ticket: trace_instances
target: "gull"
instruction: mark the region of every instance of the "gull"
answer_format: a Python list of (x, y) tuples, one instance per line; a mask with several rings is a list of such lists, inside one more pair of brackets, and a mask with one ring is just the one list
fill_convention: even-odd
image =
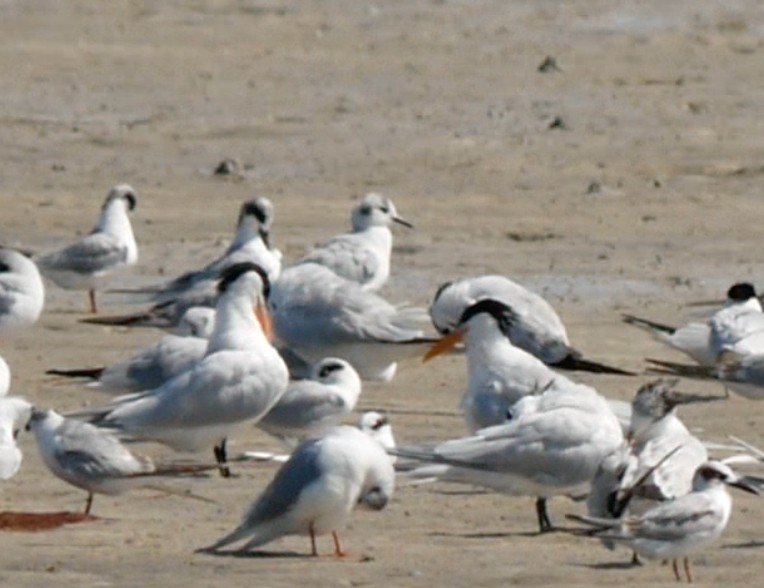
[(158, 387), (173, 377), (186, 371), (203, 358), (207, 350), (208, 340), (214, 327), (214, 309), (199, 307), (191, 307), (186, 313), (177, 328), (177, 334), (171, 334), (164, 337), (156, 343), (141, 350), (125, 360), (106, 367), (65, 369), (56, 368), (47, 370), (45, 374), (79, 378), (87, 378), (93, 381), (87, 385), (107, 393), (120, 393), (144, 391)]
[(657, 340), (677, 350), (693, 359), (698, 364), (704, 366), (714, 366), (720, 353), (746, 335), (755, 332), (757, 328), (751, 329), (751, 321), (758, 322), (758, 330), (764, 328), (761, 304), (752, 285), (748, 283), (737, 283), (728, 288), (725, 305), (705, 322), (691, 322), (681, 327), (674, 327), (628, 314), (623, 315), (624, 322), (642, 328)]
[(271, 282), (278, 278), (281, 268), (281, 252), (270, 245), (270, 232), (274, 217), (274, 208), (272, 203), (266, 196), (245, 201), (240, 208), (235, 235), (231, 243), (222, 255), (200, 269), (188, 272), (168, 282), (135, 290), (117, 290), (117, 292), (133, 292), (150, 294), (150, 301), (158, 305), (172, 301), (196, 288), (200, 291), (208, 290), (208, 282), (215, 281), (223, 270), (237, 263), (248, 262), (255, 263), (263, 269)]
[(36, 264), (31, 259), (19, 252), (8, 248), (0, 247), (0, 332), (30, 326), (37, 321), (42, 311), (44, 303), (44, 286)]
[(278, 341), (307, 362), (315, 362), (327, 356), (339, 357), (349, 362), (364, 380), (390, 381), (395, 373), (397, 361), (422, 354), (424, 349), (434, 341), (418, 326), (425, 320), (421, 309), (393, 305), (374, 293), (363, 290), (361, 286), (338, 276), (326, 267), (313, 263), (303, 263), (285, 269), (273, 286), (268, 301)]
[(380, 194), (372, 192), (367, 194), (353, 209), (351, 214), (352, 232), (337, 236), (317, 246), (297, 263), (315, 263), (325, 266), (344, 278), (357, 283), (365, 290), (374, 291), (379, 290), (386, 282), (390, 273), (390, 260), (392, 249), (392, 234), (390, 227), (393, 222), (413, 229), (412, 224), (398, 216), (393, 202)]
[(526, 351), (548, 365), (561, 369), (628, 375), (634, 375), (629, 372), (585, 359), (579, 352), (570, 346), (566, 330), (559, 316), (546, 300), (508, 278), (498, 275), (486, 275), (473, 278), (467, 278), (442, 284), (437, 290), (429, 309), (432, 323), (441, 334), (448, 334), (457, 327), (466, 308), (483, 299), (491, 299), (501, 302), (512, 310), (512, 320), (507, 326), (506, 335), (515, 346)]
[(735, 474), (729, 466), (717, 461), (708, 461), (698, 467), (693, 477), (692, 492), (657, 506), (638, 516), (630, 516), (614, 520), (569, 515), (569, 518), (594, 526), (593, 536), (626, 545), (639, 555), (649, 559), (672, 560), (672, 568), (677, 581), (681, 581), (677, 560), (683, 557), (685, 574), (688, 582), (692, 581), (688, 556), (706, 547), (720, 537), (727, 525), (731, 512), (732, 500), (725, 486), (733, 486), (754, 494), (759, 494), (757, 487), (746, 479)]
[(99, 426), (118, 430), (121, 435), (138, 440), (152, 440), (169, 446), (178, 451), (197, 451), (214, 444), (215, 455), (224, 476), (230, 475), (226, 465), (226, 440), (233, 428), (246, 421), (257, 421), (275, 404), (286, 389), (288, 382), (288, 369), (268, 338), (270, 327), (263, 307), (269, 286), (267, 275), (256, 265), (246, 262), (229, 267), (224, 271), (219, 284), (220, 294), (216, 310), (215, 327), (209, 339), (205, 356), (189, 369), (152, 390), (116, 398), (112, 405), (91, 412), (91, 419)]
[(91, 313), (97, 313), (95, 292), (104, 277), (119, 269), (136, 264), (138, 257), (138, 251), (128, 214), (135, 208), (137, 200), (134, 189), (126, 184), (120, 184), (111, 189), (105, 201), (96, 225), (88, 235), (63, 249), (36, 257), (36, 261), (42, 273), (63, 289), (88, 290)]
[(523, 397), (510, 408), (507, 423), (479, 430), (472, 436), (443, 442), (428, 450), (398, 448), (391, 452), (397, 456), (425, 462), (407, 473), (414, 478), (435, 478), (442, 481), (472, 484), (514, 496), (537, 496), (536, 511), (541, 533), (553, 529), (546, 510), (546, 498), (556, 495), (577, 495), (587, 491), (601, 461), (623, 443), (622, 429), (608, 402), (593, 389), (584, 385), (554, 381), (541, 394)]
[(54, 475), (72, 485), (88, 492), (84, 513), (89, 514), (92, 506), (94, 493), (117, 495), (138, 483), (145, 485), (147, 476), (190, 474), (210, 469), (210, 466), (179, 465), (157, 466), (147, 457), (133, 455), (112, 432), (101, 429), (89, 423), (67, 418), (52, 410), (32, 410), (29, 427), (34, 433), (39, 452), (45, 464)]
[(16, 440), (20, 431), (27, 423), (32, 413), (32, 405), (22, 398), (3, 396), (0, 400), (0, 480), (6, 480), (12, 477), (18, 472), (23, 458), (22, 453), (17, 445)]
[(6, 397), (10, 389), (11, 381), (11, 372), (9, 367), (7, 363), (4, 358), (0, 355), (0, 397)]
[(361, 392), (361, 380), (354, 368), (347, 362), (338, 358), (329, 357), (318, 362), (312, 367), (311, 376), (307, 379), (291, 381), (286, 390), (275, 405), (258, 421), (257, 427), (293, 445), (295, 440), (316, 436), (336, 425), (353, 410)]
[[(376, 411), (365, 411), (362, 415), (357, 427), (366, 434), (380, 443), (385, 450), (393, 450), (397, 447), (392, 428), (387, 417)], [(395, 456), (390, 456), (394, 464), (396, 460)]]
[(199, 551), (215, 553), (222, 548), (239, 541), (247, 540), (237, 551), (245, 553), (281, 537), (289, 535), (309, 535), (311, 542), (311, 555), (318, 556), (316, 536), (332, 532), (335, 548), (335, 556), (345, 556), (338, 534), (344, 527), (354, 507), (360, 505), (376, 510), (384, 508), (391, 499), (394, 491), (395, 475), (391, 461), (380, 444), (355, 427), (338, 426), (321, 437), (302, 442), (278, 471), (275, 477), (250, 507), (237, 528), (210, 546)]

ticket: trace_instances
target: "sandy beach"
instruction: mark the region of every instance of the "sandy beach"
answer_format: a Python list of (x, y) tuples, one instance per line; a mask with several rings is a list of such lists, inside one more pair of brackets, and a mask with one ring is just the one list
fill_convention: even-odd
[[(313, 244), (348, 228), (350, 208), (365, 191), (384, 191), (416, 229), (397, 229), (391, 279), (382, 292), (389, 300), (426, 306), (444, 280), (487, 273), (504, 274), (545, 296), (563, 317), (574, 346), (593, 359), (642, 372), (645, 357), (682, 358), (620, 320), (625, 311), (678, 325), (703, 314), (690, 301), (720, 297), (737, 279), (761, 284), (760, 228), (764, 219), (761, 181), (764, 164), (764, 103), (761, 99), (764, 6), (752, 0), (728, 2), (529, 1), (455, 0), (286, 2), (241, 0), (94, 3), (2, 0), (0, 6), (1, 120), (0, 243), (38, 251), (51, 250), (90, 230), (108, 189), (127, 181), (139, 195), (133, 223), (141, 254), (136, 268), (113, 279), (113, 287), (151, 283), (195, 267), (217, 256), (231, 239), (241, 201), (261, 194), (274, 201), (276, 216), (272, 237), (288, 264)], [(292, 586), (305, 582), (326, 586), (674, 585), (671, 569), (656, 562), (629, 569), (630, 554), (560, 532), (539, 536), (531, 501), (443, 485), (412, 487), (401, 484), (392, 503), (382, 513), (357, 512), (343, 536), (351, 556), (336, 560), (328, 536), (318, 543), (326, 557), (310, 558), (308, 539), (294, 536), (269, 545), (265, 557), (217, 557), (193, 553), (230, 530), (275, 471), (275, 465), (242, 465), (232, 480), (212, 476), (174, 485), (207, 501), (138, 490), (116, 497), (96, 496), (93, 513), (100, 519), (39, 533), (1, 532), (0, 582), (8, 586)], [(47, 284), (45, 313), (32, 329), (0, 340), (0, 352), (14, 372), (12, 391), (39, 405), (70, 411), (106, 401), (100, 393), (44, 375), (47, 368), (107, 365), (161, 336), (160, 331), (97, 327), (77, 322), (86, 315), (86, 295)], [(466, 380), (464, 358), (453, 356), (427, 363), (404, 363), (391, 384), (366, 384), (358, 408), (388, 411), (400, 444), (444, 439), (466, 433), (458, 405)], [(764, 500), (736, 492), (731, 522), (720, 543), (693, 558), (696, 585), (755, 583), (762, 566)], [(1, 486), (0, 510), (50, 512), (82, 509), (86, 495), (48, 473), (30, 435), (22, 434), (23, 470)], [(723, 442), (730, 433), (764, 446), (764, 405), (734, 396), (729, 401), (683, 409), (685, 423), (704, 438)], [(628, 400), (649, 377), (575, 375), (607, 396)], [(281, 449), (271, 438), (246, 425), (232, 442), (232, 451)], [(550, 501), (554, 521), (585, 507), (562, 498)], [(117, 297), (102, 296), (104, 314), (136, 310)], [(212, 172), (225, 157), (238, 161), (238, 172), (221, 178)], [(687, 382), (683, 390), (720, 394), (719, 384)], [(140, 445), (145, 454), (171, 458), (167, 447)], [(557, 67), (539, 68), (549, 56)]]

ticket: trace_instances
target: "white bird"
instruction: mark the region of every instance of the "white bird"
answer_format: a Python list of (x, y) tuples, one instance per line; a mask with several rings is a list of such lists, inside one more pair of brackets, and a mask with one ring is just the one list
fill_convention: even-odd
[[(197, 451), (214, 444), (216, 457), (221, 466), (221, 474), (227, 475), (225, 448), (227, 437), (238, 424), (259, 419), (275, 404), (286, 389), (288, 382), (287, 367), (268, 339), (269, 327), (263, 306), (268, 287), (268, 277), (257, 265), (242, 262), (225, 270), (219, 286), (221, 293), (217, 304), (215, 327), (208, 344), (206, 355), (190, 369), (169, 380), (159, 388), (117, 399), (111, 406), (91, 412), (95, 423), (103, 427), (114, 428), (130, 438), (157, 441), (180, 451)], [(254, 307), (261, 319), (256, 318)]]
[(292, 444), (307, 437), (317, 436), (336, 425), (353, 410), (360, 395), (362, 386), (360, 378), (354, 368), (345, 360), (330, 357), (317, 362), (312, 368), (310, 378), (291, 381), (285, 392), (278, 401), (257, 423), (257, 427)]
[(377, 510), (384, 508), (393, 497), (395, 474), (389, 458), (379, 443), (354, 427), (342, 426), (332, 429), (322, 437), (305, 441), (298, 446), (267, 487), (247, 511), (240, 525), (230, 533), (202, 551), (215, 552), (226, 546), (242, 540), (247, 540), (237, 551), (247, 552), (281, 537), (289, 535), (309, 535), (311, 542), (311, 554), (317, 556), (316, 536), (332, 532), (336, 556), (346, 555), (339, 540), (339, 531), (344, 528), (353, 508), (359, 504)]
[(32, 407), (30, 403), (19, 397), (5, 397), (0, 397), (0, 480), (7, 480), (17, 473), (22, 462), (23, 456), (21, 451), (17, 445), (16, 440), (21, 429), (25, 427), (28, 422), (32, 412)]
[[(705, 322), (691, 322), (681, 327), (674, 327), (628, 314), (623, 315), (624, 322), (638, 327), (646, 331), (655, 339), (685, 354), (702, 366), (712, 366), (716, 363), (721, 352), (730, 348), (750, 331), (746, 326), (750, 320), (759, 321), (759, 327), (764, 327), (760, 324), (763, 319), (761, 304), (752, 285), (748, 283), (736, 283), (728, 289), (727, 300), (722, 308)], [(757, 319), (755, 315), (762, 315)]]
[(449, 334), (431, 349), (424, 359), (428, 360), (446, 351), (463, 339), (467, 356), (468, 384), (461, 401), (461, 405), (468, 428), (471, 433), (483, 428), (504, 423), (507, 418), (507, 412), (514, 403), (526, 395), (538, 394), (558, 380), (568, 382), (566, 378), (558, 375), (539, 359), (513, 344), (508, 336), (514, 316), (512, 311), (505, 303), (489, 298), (483, 298), (465, 308)]
[[(376, 411), (365, 411), (362, 415), (358, 425), (359, 429), (377, 441), (387, 450), (392, 450), (397, 447), (391, 426), (387, 417)], [(391, 456), (394, 463), (396, 460), (395, 456)]]
[(36, 264), (28, 257), (12, 249), (0, 247), (0, 331), (31, 326), (38, 320), (44, 305), (44, 286)]
[[(693, 477), (697, 468), (708, 460), (708, 453), (703, 443), (689, 431), (676, 414), (677, 405), (716, 400), (721, 398), (678, 393), (674, 388), (678, 381), (658, 379), (645, 384), (638, 390), (632, 403), (632, 416), (629, 434), (631, 453), (629, 464), (624, 473), (621, 483), (622, 489), (631, 489), (639, 479), (639, 485), (635, 495), (646, 499), (659, 501), (672, 500), (691, 491)], [(643, 477), (650, 470), (648, 477)]]
[(146, 477), (197, 473), (209, 469), (210, 466), (183, 465), (158, 467), (147, 457), (133, 455), (112, 432), (98, 428), (91, 424), (64, 417), (53, 410), (39, 410), (35, 409), (28, 424), (35, 436), (40, 454), (45, 464), (54, 475), (72, 485), (87, 491), (88, 495), (84, 512), (89, 515), (92, 505), (94, 493), (116, 495), (138, 484), (146, 485)]
[(398, 216), (393, 202), (379, 194), (372, 192), (363, 197), (358, 205), (353, 208), (351, 216), (352, 232), (337, 236), (317, 246), (297, 263), (314, 263), (327, 267), (341, 277), (359, 284), (364, 290), (375, 291), (380, 289), (389, 278), (393, 236), (390, 227), (393, 222), (410, 228), (414, 227), (409, 222)]
[(87, 378), (93, 381), (87, 385), (107, 393), (122, 393), (143, 391), (159, 387), (169, 379), (186, 371), (203, 358), (206, 353), (209, 338), (214, 328), (214, 309), (194, 307), (187, 311), (177, 329), (178, 334), (167, 335), (154, 344), (142, 349), (125, 360), (106, 367), (65, 369), (56, 368), (47, 370), (46, 374), (77, 378)]
[(276, 280), (281, 270), (281, 252), (270, 245), (270, 232), (274, 218), (274, 208), (272, 203), (266, 196), (245, 201), (240, 208), (235, 235), (231, 243), (222, 255), (198, 270), (190, 271), (168, 282), (135, 290), (118, 290), (118, 292), (133, 292), (150, 294), (150, 300), (158, 305), (163, 305), (196, 288), (201, 286), (200, 291), (210, 290), (204, 282), (216, 281), (223, 270), (237, 263), (250, 262), (260, 266), (266, 273), (271, 282)]
[(0, 397), (6, 397), (10, 389), (11, 381), (11, 372), (9, 367), (7, 363), (4, 358), (0, 355)]
[(268, 301), (276, 334), (280, 342), (304, 360), (313, 363), (327, 356), (339, 357), (351, 363), (362, 378), (389, 381), (394, 376), (397, 361), (409, 357), (421, 356), (425, 347), (433, 342), (420, 328), (425, 319), (421, 309), (393, 305), (374, 293), (363, 290), (358, 284), (339, 277), (326, 267), (312, 263), (304, 263), (285, 269), (273, 286)]
[(105, 277), (117, 270), (135, 264), (138, 259), (138, 251), (128, 213), (135, 208), (137, 200), (134, 189), (126, 184), (120, 184), (111, 189), (102, 208), (98, 221), (93, 229), (87, 236), (60, 250), (36, 257), (36, 261), (42, 273), (62, 288), (76, 290), (88, 290), (91, 313), (97, 313), (95, 292)]
[(484, 299), (492, 299), (502, 303), (511, 309), (511, 319), (507, 324), (505, 335), (512, 341), (513, 345), (529, 353), (548, 365), (561, 369), (630, 375), (629, 372), (585, 359), (580, 353), (570, 346), (566, 329), (556, 312), (546, 300), (508, 278), (498, 275), (486, 275), (478, 277), (462, 279), (442, 284), (437, 290), (429, 309), (432, 323), (441, 334), (448, 334), (458, 327), (461, 317), (467, 308)]
[(546, 498), (555, 495), (577, 495), (587, 491), (601, 461), (623, 443), (622, 429), (606, 400), (590, 387), (569, 383), (562, 385), (554, 381), (542, 394), (522, 397), (510, 410), (507, 423), (480, 430), (473, 436), (439, 443), (433, 450), (397, 449), (391, 453), (398, 456), (426, 462), (407, 473), (414, 478), (435, 478), (443, 481), (473, 484), (511, 495), (539, 497), (536, 504), (539, 527), (542, 532), (552, 528), (546, 509)]
[(700, 466), (694, 475), (691, 492), (673, 500), (661, 504), (638, 516), (630, 516), (617, 520), (573, 516), (569, 517), (595, 527), (595, 536), (626, 545), (639, 555), (649, 559), (672, 560), (672, 568), (677, 581), (681, 580), (677, 561), (683, 557), (686, 580), (692, 582), (688, 556), (706, 547), (720, 537), (727, 525), (731, 514), (732, 500), (725, 486), (732, 486), (758, 495), (758, 489), (744, 478), (737, 475), (726, 465), (717, 461), (708, 461)]

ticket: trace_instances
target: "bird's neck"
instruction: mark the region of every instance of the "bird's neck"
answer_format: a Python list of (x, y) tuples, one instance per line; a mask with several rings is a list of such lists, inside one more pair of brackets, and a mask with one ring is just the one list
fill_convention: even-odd
[(243, 299), (239, 298), (229, 299), (223, 295), (218, 303), (216, 311), (216, 320), (214, 329), (209, 339), (207, 354), (224, 349), (248, 349), (257, 347), (268, 342), (254, 313), (252, 302), (249, 298)]

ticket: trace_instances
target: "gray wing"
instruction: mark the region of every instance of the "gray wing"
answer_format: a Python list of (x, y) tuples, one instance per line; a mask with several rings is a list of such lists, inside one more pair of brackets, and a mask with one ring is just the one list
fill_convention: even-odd
[[(165, 428), (208, 426), (240, 422), (246, 418), (241, 414), (254, 414), (257, 410), (264, 411), (273, 403), (277, 392), (271, 382), (270, 366), (257, 358), (249, 351), (224, 350), (207, 356), (193, 367), (168, 381), (160, 387), (140, 395), (129, 401), (120, 404), (107, 414), (99, 424), (123, 429), (128, 433), (142, 429), (155, 430)], [(255, 395), (251, 393), (253, 389), (263, 390), (263, 394)]]
[(137, 391), (148, 390), (158, 387), (171, 378), (191, 368), (195, 363), (203, 358), (207, 347), (207, 340), (195, 337), (185, 337), (170, 335), (165, 337), (156, 344), (149, 347), (125, 361), (106, 368), (99, 379), (101, 387), (106, 390)]
[(380, 270), (380, 262), (376, 255), (370, 250), (359, 245), (352, 235), (343, 235), (334, 238), (319, 246), (304, 257), (301, 261), (316, 263), (330, 269), (338, 275), (346, 279), (362, 284), (369, 282)]
[(40, 267), (86, 274), (107, 270), (116, 265), (126, 261), (128, 252), (126, 245), (111, 235), (104, 233), (92, 233), (79, 241), (59, 251), (43, 256), (38, 259)]
[(141, 464), (110, 432), (100, 430), (92, 425), (74, 420), (67, 420), (58, 431), (57, 439), (58, 443), (55, 450), (56, 459), (61, 468), (74, 475), (90, 478), (103, 477), (115, 477), (128, 475), (149, 469), (148, 464)]
[(294, 429), (309, 427), (314, 424), (320, 424), (323, 420), (341, 414), (346, 405), (342, 397), (316, 382), (308, 380), (302, 380), (291, 383), (288, 389), (273, 408), (263, 417), (259, 424), (265, 429), (275, 431), (279, 428)]
[(320, 478), (323, 473), (319, 465), (320, 449), (320, 439), (312, 439), (304, 442), (295, 450), (290, 458), (281, 468), (262, 494), (251, 507), (245, 518), (247, 526), (252, 526), (260, 524), (281, 516), (295, 506), (305, 488)]
[(662, 540), (666, 541), (677, 540), (692, 535), (708, 533), (717, 528), (722, 520), (722, 514), (704, 495), (693, 493), (663, 504), (647, 512), (641, 517), (626, 520), (626, 529), (637, 538)]

